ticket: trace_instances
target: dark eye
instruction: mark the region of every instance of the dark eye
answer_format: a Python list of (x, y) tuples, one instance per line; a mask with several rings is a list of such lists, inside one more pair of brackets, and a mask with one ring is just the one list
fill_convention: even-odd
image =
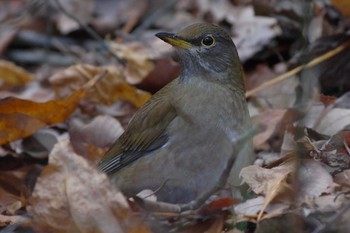
[(209, 35), (207, 36), (206, 36), (202, 39), (201, 44), (202, 42), (202, 45), (206, 46), (210, 46), (214, 44), (215, 42), (215, 38), (214, 40), (213, 36)]

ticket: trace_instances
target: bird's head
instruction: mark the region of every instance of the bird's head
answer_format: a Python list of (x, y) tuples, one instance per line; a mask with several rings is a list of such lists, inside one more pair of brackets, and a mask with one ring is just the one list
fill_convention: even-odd
[[(220, 27), (207, 23), (198, 23), (185, 28), (176, 34), (163, 32), (155, 34), (156, 36), (175, 47), (178, 53), (182, 71), (181, 77), (191, 77), (195, 76), (206, 77), (220, 77), (223, 79), (233, 79), (231, 78), (242, 79), (242, 70), (236, 48), (230, 36)], [(244, 80), (234, 80), (241, 82)]]

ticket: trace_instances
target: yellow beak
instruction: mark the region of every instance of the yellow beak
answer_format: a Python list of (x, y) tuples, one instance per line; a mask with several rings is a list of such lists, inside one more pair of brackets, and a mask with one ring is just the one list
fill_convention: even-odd
[(166, 42), (172, 45), (172, 46), (181, 48), (186, 49), (194, 46), (190, 43), (180, 38), (175, 34), (171, 33), (161, 32), (162, 33), (157, 33), (156, 36)]

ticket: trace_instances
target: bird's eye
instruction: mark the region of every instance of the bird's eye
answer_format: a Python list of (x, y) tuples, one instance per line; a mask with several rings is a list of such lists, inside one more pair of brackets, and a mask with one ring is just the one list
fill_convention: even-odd
[(207, 36), (206, 36), (202, 39), (201, 44), (202, 42), (202, 45), (209, 47), (207, 46), (212, 46), (215, 42), (215, 38), (214, 40), (213, 36), (209, 35)]

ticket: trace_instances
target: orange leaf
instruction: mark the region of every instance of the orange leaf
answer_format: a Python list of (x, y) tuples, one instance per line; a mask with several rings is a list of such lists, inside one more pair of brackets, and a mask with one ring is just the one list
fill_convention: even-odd
[(30, 116), (25, 115), (18, 113), (14, 113), (6, 114), (0, 113), (0, 144), (4, 144), (30, 135), (46, 125), (45, 123), (37, 119)]
[(235, 204), (236, 202), (234, 199), (230, 198), (222, 198), (218, 200), (216, 200), (212, 202), (208, 205), (199, 211), (203, 215), (208, 215), (217, 211), (224, 210), (222, 209), (227, 208)]
[(0, 89), (7, 89), (15, 86), (22, 85), (32, 80), (32, 78), (30, 74), (26, 71), (20, 67), (17, 66), (13, 63), (7, 61), (1, 60), (0, 61)]
[(350, 16), (350, 4), (349, 0), (332, 0), (332, 4), (345, 16)]
[(92, 88), (90, 90), (87, 99), (93, 102), (107, 105), (111, 105), (118, 100), (128, 101), (137, 107), (141, 107), (150, 97), (150, 93), (143, 92), (136, 89), (135, 87), (128, 84), (119, 70), (114, 67), (97, 67), (81, 64), (72, 66), (63, 71), (56, 74), (49, 78), (56, 91), (60, 96), (65, 95), (76, 89), (85, 83), (103, 72), (107, 72), (105, 76)]
[(0, 101), (0, 144), (4, 144), (31, 135), (39, 129), (47, 125), (62, 122), (68, 118), (75, 110), (79, 102), (84, 96), (87, 90), (83, 89), (75, 92), (64, 100), (54, 100), (42, 103), (34, 102), (29, 100), (25, 100), (12, 97), (4, 99)]
[(337, 99), (335, 96), (327, 96), (322, 94), (318, 97), (320, 97), (320, 101), (324, 104), (325, 107), (327, 107), (332, 104), (334, 104)]

